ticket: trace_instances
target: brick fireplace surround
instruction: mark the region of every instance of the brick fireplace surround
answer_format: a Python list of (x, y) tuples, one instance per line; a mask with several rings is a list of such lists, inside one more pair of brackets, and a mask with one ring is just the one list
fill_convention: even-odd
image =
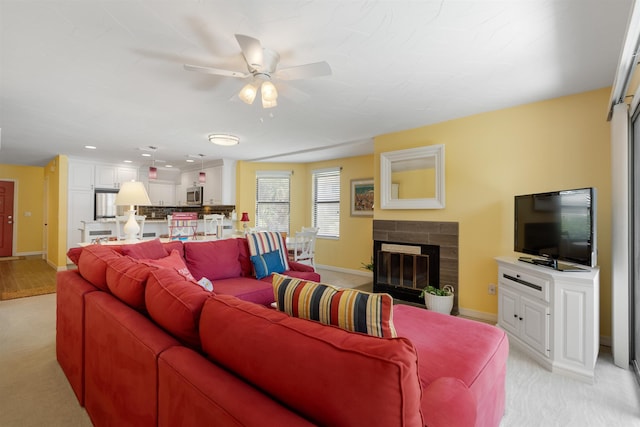
[(459, 224), (455, 222), (407, 221), (381, 220), (373, 220), (373, 240), (383, 242), (436, 245), (440, 247), (439, 273), (441, 286), (447, 284), (452, 285), (455, 291), (453, 314), (459, 314), (458, 305), (459, 249)]

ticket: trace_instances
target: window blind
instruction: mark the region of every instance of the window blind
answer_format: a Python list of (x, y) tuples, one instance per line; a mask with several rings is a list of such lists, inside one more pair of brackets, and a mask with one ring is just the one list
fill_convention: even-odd
[(258, 171), (256, 175), (256, 207), (255, 224), (259, 227), (264, 227), (270, 231), (285, 232), (289, 233), (290, 213), (290, 172), (266, 171)]
[(340, 229), (340, 168), (333, 168), (329, 169), (317, 170), (312, 172), (313, 188), (312, 225), (319, 228), (318, 236), (331, 237), (339, 237)]

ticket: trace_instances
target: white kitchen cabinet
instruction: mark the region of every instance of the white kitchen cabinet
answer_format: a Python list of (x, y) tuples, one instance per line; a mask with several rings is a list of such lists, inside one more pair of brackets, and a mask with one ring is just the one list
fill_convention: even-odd
[(206, 182), (203, 184), (198, 182), (200, 168), (182, 172), (180, 183), (176, 188), (176, 199), (178, 203), (185, 203), (185, 200), (187, 188), (200, 185), (203, 186), (203, 203), (207, 205), (212, 204), (235, 205), (236, 177), (236, 161), (227, 159), (218, 159), (205, 166), (204, 171), (206, 174)]
[(560, 271), (519, 261), (514, 258), (500, 257), (496, 259), (499, 267), (499, 288), (498, 325), (508, 333), (510, 342), (524, 350), (543, 366), (552, 371), (561, 373), (584, 381), (593, 382), (599, 346), (599, 269), (585, 267), (579, 272)]
[(175, 191), (176, 187), (174, 183), (168, 182), (149, 181), (148, 188), (148, 194), (152, 205), (157, 206), (175, 206), (176, 204)]
[(68, 194), (68, 206), (67, 229), (67, 249), (77, 247), (78, 243), (82, 242), (82, 235), (83, 221), (93, 220), (94, 214), (94, 190), (70, 190)]
[(207, 168), (204, 170), (206, 174), (206, 183), (203, 184), (203, 204), (208, 205), (217, 205), (222, 204), (222, 186), (223, 166), (217, 166), (215, 167)]
[(68, 166), (68, 182), (69, 190), (87, 190), (94, 191), (94, 184), (95, 164), (88, 162), (72, 160), (70, 158)]
[(121, 183), (133, 180), (137, 180), (138, 176), (138, 171), (134, 168), (130, 168), (112, 165), (100, 164), (96, 164), (95, 169), (95, 188), (119, 188)]

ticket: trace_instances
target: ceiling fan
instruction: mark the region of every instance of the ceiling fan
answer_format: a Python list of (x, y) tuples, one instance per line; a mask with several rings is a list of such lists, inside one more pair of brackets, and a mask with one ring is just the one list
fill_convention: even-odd
[(260, 87), (263, 109), (277, 106), (278, 93), (271, 79), (294, 80), (330, 75), (332, 71), (328, 63), (324, 61), (277, 69), (280, 58), (279, 54), (271, 49), (263, 48), (259, 40), (246, 35), (236, 34), (235, 36), (247, 64), (248, 72), (241, 72), (194, 65), (184, 64), (184, 68), (189, 71), (193, 71), (229, 77), (242, 78), (252, 77), (252, 81), (242, 88), (238, 95), (241, 100), (248, 104), (252, 104)]

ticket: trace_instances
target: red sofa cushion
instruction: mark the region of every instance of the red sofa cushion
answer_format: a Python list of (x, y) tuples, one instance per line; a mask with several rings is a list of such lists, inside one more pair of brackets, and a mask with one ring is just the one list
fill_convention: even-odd
[(399, 337), (407, 337), (414, 345), (419, 356), (419, 376), (424, 388), (429, 386), (441, 377), (452, 377), (460, 379), (472, 392), (477, 402), (477, 425), (497, 425), (504, 412), (505, 404), (505, 374), (509, 348), (507, 336), (503, 330), (488, 324), (406, 305), (394, 305), (394, 323)]
[(148, 280), (145, 292), (145, 301), (148, 313), (155, 322), (186, 345), (196, 349), (200, 347), (200, 340), (198, 332), (200, 314), (204, 302), (211, 294), (196, 283), (187, 279), (174, 269), (165, 268), (152, 271)]
[(251, 255), (249, 251), (248, 243), (246, 238), (236, 238), (239, 250), (239, 261), (241, 265), (242, 277), (253, 277), (253, 266), (250, 257)]
[(392, 313), (393, 299), (389, 294), (381, 293), (374, 294), (351, 289), (338, 288), (333, 286), (289, 277), (274, 273), (273, 280), (274, 294), (278, 309), (292, 316), (317, 321), (329, 325), (333, 325), (349, 331), (358, 332), (380, 337), (395, 337), (396, 333), (393, 323)]
[(186, 242), (184, 245), (184, 250), (187, 266), (196, 280), (205, 277), (212, 281), (241, 276), (241, 266), (238, 259), (239, 255), (239, 250), (237, 242), (233, 239), (222, 239), (224, 240), (197, 242)]
[(272, 285), (270, 281), (259, 281), (251, 277), (236, 277), (234, 278), (224, 279), (216, 281), (214, 285), (214, 291), (216, 294), (231, 295), (243, 300), (267, 306), (275, 302)]
[(103, 291), (109, 291), (106, 278), (107, 262), (113, 260), (122, 256), (115, 247), (106, 245), (89, 245), (83, 249), (79, 256), (78, 265), (78, 269), (82, 277)]
[(156, 259), (163, 258), (169, 255), (169, 254), (159, 239), (154, 239), (152, 240), (143, 241), (139, 243), (123, 245), (121, 249), (123, 254), (128, 255), (136, 259)]
[(124, 256), (109, 261), (106, 270), (106, 279), (109, 289), (115, 296), (126, 304), (138, 311), (146, 311), (145, 300), (145, 291), (146, 285), (150, 272), (154, 267), (148, 265), (137, 261), (129, 256)]
[[(224, 295), (214, 295), (205, 302), (200, 321), (200, 333), (203, 350), (210, 358), (271, 395), (316, 424), (335, 426), (382, 426), (401, 425), (405, 427), (424, 426), (421, 411), (421, 389), (417, 373), (417, 356), (411, 341), (401, 338), (379, 338), (351, 332), (316, 322), (290, 317), (284, 313)], [(252, 337), (243, 340), (237, 337)]]

